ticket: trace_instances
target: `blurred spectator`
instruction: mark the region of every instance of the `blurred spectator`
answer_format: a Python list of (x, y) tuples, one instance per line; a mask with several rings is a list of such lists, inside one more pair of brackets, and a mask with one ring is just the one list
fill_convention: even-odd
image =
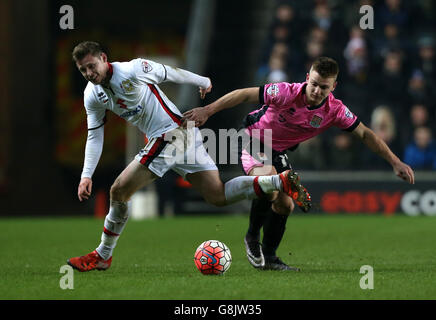
[(415, 129), (419, 127), (424, 126), (432, 127), (434, 123), (427, 106), (421, 103), (416, 103), (411, 106), (409, 111), (405, 117), (401, 119), (402, 125), (401, 136), (401, 142), (404, 147), (411, 141), (412, 141)]
[(404, 102), (404, 94), (407, 88), (407, 80), (405, 77), (405, 72), (403, 68), (403, 55), (401, 51), (391, 50), (386, 56), (383, 62), (382, 70), (374, 75), (374, 82), (375, 86), (373, 91), (375, 102), (379, 104), (382, 103), (388, 103), (394, 105), (402, 110)]
[(414, 70), (408, 82), (408, 86), (407, 91), (409, 104), (418, 103), (416, 102), (421, 102), (425, 104), (431, 103), (434, 99), (434, 95), (427, 84), (423, 74), (420, 70)]
[(285, 24), (291, 24), (294, 18), (295, 13), (293, 7), (288, 3), (283, 3), (279, 4), (276, 10), (276, 17), (277, 21), (278, 21)]
[(364, 33), (362, 29), (356, 25), (351, 28), (350, 34), (350, 38), (346, 46), (344, 51), (344, 55), (346, 62), (347, 71), (347, 75), (352, 79), (359, 83), (367, 82), (366, 81), (368, 77), (369, 69), (369, 61), (368, 54), (367, 45), (366, 41), (364, 37)]
[(316, 25), (323, 29), (327, 31), (331, 28), (333, 23), (332, 18), (331, 11), (328, 5), (325, 1), (318, 1), (320, 2), (316, 3), (312, 13), (313, 15), (313, 20)]
[(285, 60), (279, 56), (275, 55), (270, 56), (269, 67), (269, 71), (266, 77), (266, 83), (272, 83), (283, 82), (288, 81), (288, 77), (286, 72), (285, 69), (286, 69)]
[(430, 124), (430, 116), (428, 110), (428, 108), (423, 104), (415, 104), (411, 107), (410, 114), (410, 121), (413, 127), (416, 128), (421, 126), (425, 126)]
[[(273, 47), (269, 59), (266, 64), (261, 65), (258, 69), (256, 76), (256, 80), (258, 84), (262, 84), (270, 82), (279, 82), (284, 81), (288, 78), (287, 73), (287, 65), (289, 53), (289, 48), (287, 44), (283, 42), (276, 42)], [(276, 81), (272, 81), (268, 80), (270, 78), (276, 79)], [(278, 77), (280, 81), (277, 81)]]
[(324, 43), (312, 39), (308, 39), (308, 40), (305, 44), (304, 51), (303, 64), (303, 68), (299, 70), (301, 72), (298, 76), (299, 79), (305, 79), (305, 75), (309, 70), (314, 60), (319, 57), (325, 55), (325, 50)]
[(305, 24), (301, 20), (301, 19), (291, 3), (285, 2), (283, 3), (279, 3), (274, 12), (274, 16), (268, 34), (266, 43), (261, 56), (261, 64), (267, 64), (274, 46), (278, 42), (284, 43), (291, 48), (297, 48), (300, 44), (300, 34), (302, 33), (302, 29)]
[[(320, 42), (314, 40), (310, 40), (307, 42), (306, 49), (306, 58), (311, 62), (324, 54), (324, 44)], [(310, 69), (305, 69), (308, 70)]]
[(418, 41), (418, 45), (416, 57), (414, 63), (414, 67), (422, 71), (426, 82), (429, 87), (430, 87), (432, 92), (436, 92), (436, 66), (435, 45), (435, 41), (433, 37), (427, 35), (422, 37)]
[(320, 170), (325, 169), (329, 169), (327, 166), (326, 151), (324, 147), (323, 141), (321, 136), (316, 136), (300, 144), (296, 150), (289, 153), (288, 155), (294, 169), (296, 170), (315, 169)]
[(276, 21), (274, 21), (272, 27), (271, 25), (271, 30), (268, 35), (268, 38), (264, 47), (261, 54), (260, 65), (267, 65), (274, 47), (278, 43), (282, 43), (289, 48), (290, 36), (290, 31), (287, 26), (287, 25), (279, 23)]
[(407, 146), (404, 152), (404, 162), (410, 165), (414, 169), (436, 169), (436, 144), (433, 139), (431, 129), (428, 127), (423, 126), (415, 129), (413, 141)]
[(305, 24), (302, 20), (301, 14), (298, 11), (290, 2), (281, 2), (277, 7), (275, 11), (275, 22), (285, 26), (289, 29), (291, 33), (290, 42), (291, 45), (294, 45), (300, 42), (299, 36), (302, 32)]
[(368, 45), (365, 33), (357, 24), (350, 28), (349, 35), (349, 40), (344, 50), (343, 55), (345, 59), (344, 63), (344, 67), (340, 74), (343, 75), (337, 79), (340, 83), (336, 91), (337, 96), (350, 106), (353, 112), (358, 115), (360, 119), (366, 123), (369, 117), (367, 109), (371, 105), (372, 91), (370, 87), (372, 82), (371, 75), (371, 61), (369, 52), (370, 48)]
[[(383, 140), (395, 154), (399, 154), (399, 152), (402, 148), (398, 145), (398, 141), (396, 139), (397, 134), (396, 127), (396, 120), (392, 111), (389, 107), (384, 105), (376, 106), (371, 115), (371, 119), (370, 126), (377, 136)], [(365, 152), (365, 167), (372, 169), (389, 169), (392, 167), (387, 162), (375, 154), (375, 153), (367, 151), (369, 152)]]
[(402, 31), (408, 29), (410, 22), (410, 17), (408, 12), (404, 6), (401, 0), (386, 0), (375, 10), (376, 14), (376, 24), (381, 26), (383, 29), (386, 25), (391, 24), (395, 25)]
[(436, 77), (436, 69), (435, 46), (435, 41), (433, 37), (429, 36), (425, 36), (418, 40), (418, 54), (419, 56), (418, 67), (423, 71), (424, 75), (428, 76), (432, 78)]
[(328, 168), (332, 170), (351, 170), (358, 166), (357, 159), (356, 145), (353, 140), (353, 136), (346, 132), (341, 132), (333, 137), (329, 151)]
[(338, 59), (341, 55), (341, 50), (344, 46), (346, 41), (347, 33), (346, 35), (346, 30), (340, 18), (334, 15), (327, 1), (316, 1), (314, 7), (312, 11), (312, 23), (314, 27), (318, 27), (324, 30), (327, 34), (329, 39), (334, 39), (334, 42), (329, 42), (324, 44), (325, 48), (329, 55), (336, 59)]
[(407, 37), (404, 36), (399, 28), (396, 24), (390, 23), (384, 26), (382, 34), (376, 36), (373, 42), (374, 44), (373, 54), (375, 59), (382, 59), (391, 50), (400, 50), (407, 55), (410, 51), (410, 44)]
[(390, 108), (382, 105), (375, 108), (372, 113), (371, 122), (371, 127), (376, 134), (385, 142), (390, 145), (394, 140), (396, 135), (396, 123), (395, 118)]
[(310, 29), (309, 30), (308, 37), (308, 41), (312, 41), (317, 42), (324, 44), (327, 42), (328, 38), (328, 34), (326, 30), (318, 26), (315, 26)]

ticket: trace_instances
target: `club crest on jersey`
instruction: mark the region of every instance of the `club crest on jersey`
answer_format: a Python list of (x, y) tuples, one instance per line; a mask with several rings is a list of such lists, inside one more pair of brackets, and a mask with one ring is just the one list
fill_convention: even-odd
[(273, 97), (277, 96), (277, 95), (279, 92), (279, 87), (275, 84), (271, 85), (267, 90), (267, 94)]
[(317, 115), (314, 115), (311, 120), (310, 123), (311, 126), (315, 128), (319, 128), (323, 119), (323, 118)]
[(134, 89), (134, 87), (130, 80), (127, 79), (127, 80), (122, 81), (120, 85), (121, 89), (126, 93), (132, 92)]
[(148, 73), (148, 72), (152, 71), (152, 67), (147, 61), (143, 60), (142, 63), (142, 69), (144, 73)]

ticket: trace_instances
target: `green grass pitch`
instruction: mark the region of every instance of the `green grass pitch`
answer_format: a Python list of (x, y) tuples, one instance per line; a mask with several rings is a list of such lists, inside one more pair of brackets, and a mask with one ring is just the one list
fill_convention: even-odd
[[(289, 218), (286, 232), (278, 253), (284, 261), (303, 269), (299, 273), (255, 270), (246, 260), (243, 240), (249, 217), (245, 215), (228, 216), (223, 215), (168, 218), (140, 221), (129, 221), (114, 253), (112, 266), (109, 270), (84, 273), (74, 272), (74, 289), (60, 289), (61, 276), (60, 269), (69, 257), (86, 254), (94, 249), (99, 244), (103, 221), (91, 218), (0, 218), (1, 231), (0, 236), (0, 299), (108, 299), (205, 300), (213, 299), (226, 300), (241, 299), (270, 300), (315, 299), (436, 299), (436, 257), (435, 253), (436, 233), (436, 218), (396, 216), (324, 216), (297, 214)], [(234, 260), (229, 270), (224, 276), (205, 276), (198, 272), (193, 261), (194, 251), (202, 241), (216, 239), (228, 244)], [(374, 273), (374, 288), (363, 290), (359, 285), (362, 275), (359, 268), (364, 265), (372, 265)]]

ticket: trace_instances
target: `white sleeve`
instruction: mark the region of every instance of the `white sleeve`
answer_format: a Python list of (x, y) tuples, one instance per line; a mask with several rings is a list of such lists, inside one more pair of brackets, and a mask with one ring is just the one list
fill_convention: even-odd
[(102, 153), (104, 138), (104, 126), (94, 129), (88, 131), (88, 135), (85, 150), (84, 166), (82, 171), (81, 178), (88, 177), (86, 178), (91, 178), (96, 168)]
[(158, 84), (162, 82), (172, 82), (182, 84), (190, 84), (195, 85), (206, 89), (212, 84), (209, 78), (200, 76), (187, 70), (176, 68), (158, 63), (150, 60), (142, 59), (136, 59), (132, 60), (133, 64), (134, 72), (138, 80), (143, 83), (149, 83)]
[(178, 83), (190, 84), (206, 89), (212, 84), (209, 78), (201, 76), (186, 70), (172, 67), (170, 66), (164, 66), (167, 71), (167, 77), (166, 81)]
[(87, 125), (88, 129), (95, 129), (105, 124), (106, 118), (106, 109), (97, 102), (92, 91), (90, 90), (85, 90), (84, 99), (84, 106), (86, 111), (87, 117)]

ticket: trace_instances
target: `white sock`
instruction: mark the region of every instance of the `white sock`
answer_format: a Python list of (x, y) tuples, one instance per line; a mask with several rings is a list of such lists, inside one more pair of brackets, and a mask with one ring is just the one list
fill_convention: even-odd
[(240, 201), (244, 199), (254, 199), (262, 196), (262, 193), (271, 193), (274, 191), (282, 191), (282, 185), (281, 180), (277, 174), (272, 176), (242, 176), (232, 179), (225, 183), (225, 195), (227, 204), (231, 204)]
[(129, 215), (128, 205), (126, 202), (112, 201), (111, 200), (111, 204), (108, 215), (106, 216), (104, 224), (104, 231), (102, 232), (101, 241), (100, 245), (96, 249), (97, 253), (105, 260), (109, 259), (112, 255), (112, 253), (117, 243), (118, 239), (124, 228), (127, 222)]
[(273, 175), (269, 176), (259, 176), (258, 181), (259, 184), (262, 189), (263, 192), (267, 193), (271, 193), (274, 191), (282, 191), (283, 189), (282, 182), (279, 176), (280, 175)]

